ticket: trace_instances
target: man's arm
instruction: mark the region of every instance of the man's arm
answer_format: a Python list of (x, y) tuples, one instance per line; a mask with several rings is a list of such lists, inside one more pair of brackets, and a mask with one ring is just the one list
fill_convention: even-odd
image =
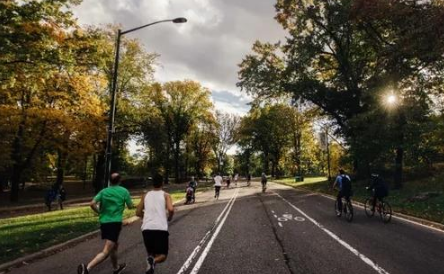
[(168, 221), (171, 221), (173, 217), (174, 213), (174, 208), (171, 197), (169, 194), (165, 193), (166, 202), (166, 206), (168, 213)]
[(90, 206), (93, 211), (98, 214), (100, 214), (100, 211), (97, 205), (98, 205), (98, 202), (97, 201), (93, 199), (90, 203)]
[(338, 178), (337, 176), (332, 186), (332, 188), (333, 190), (336, 186), (338, 182)]
[(138, 205), (137, 204), (136, 212), (136, 216), (140, 218), (143, 218), (144, 210), (144, 202), (146, 194), (146, 192), (142, 197)]
[(135, 207), (131, 198), (131, 196), (128, 190), (127, 192), (127, 196), (125, 202), (128, 208), (129, 209), (133, 209)]

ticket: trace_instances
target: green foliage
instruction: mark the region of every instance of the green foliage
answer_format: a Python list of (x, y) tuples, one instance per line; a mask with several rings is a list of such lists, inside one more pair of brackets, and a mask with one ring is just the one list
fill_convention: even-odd
[[(240, 66), (240, 87), (257, 98), (279, 97), (288, 94), (296, 100), (307, 101), (315, 105), (339, 126), (338, 132), (348, 143), (355, 167), (369, 170), (372, 165), (393, 162), (393, 150), (397, 151), (397, 166), (402, 168), (403, 159), (409, 164), (427, 162), (423, 153), (431, 153), (431, 146), (425, 147), (429, 142), (425, 139), (434, 122), (429, 119), (436, 95), (443, 93), (443, 72), (444, 34), (443, 27), (444, 9), (441, 2), (429, 1), (364, 1), (343, 0), (339, 1), (296, 1), (278, 0), (276, 6), (277, 12), (276, 19), (290, 35), (285, 43), (272, 44), (256, 42), (253, 47), (254, 53), (246, 56)], [(396, 106), (380, 107), (389, 93), (395, 94), (403, 101)]]
[[(176, 183), (183, 176), (180, 172), (181, 165), (186, 165), (184, 170), (188, 170), (190, 157), (194, 162), (195, 172), (202, 174), (209, 156), (210, 141), (214, 139), (211, 130), (216, 124), (212, 112), (212, 104), (209, 98), (209, 90), (203, 87), (197, 82), (187, 80), (183, 81), (168, 82), (162, 85), (156, 83), (150, 87), (150, 98), (144, 101), (142, 106), (143, 112), (142, 131), (143, 137), (150, 150), (150, 163), (152, 171), (160, 169), (164, 171), (166, 179), (168, 178), (171, 167), (174, 168)], [(183, 154), (184, 146), (188, 153)]]
[[(310, 115), (310, 111), (300, 112), (295, 108), (285, 104), (280, 103), (276, 104), (267, 104), (263, 106), (257, 106), (251, 109), (249, 114), (242, 118), (240, 127), (238, 131), (239, 143), (242, 149), (240, 157), (244, 167), (252, 166), (250, 160), (254, 152), (260, 152), (262, 156), (262, 172), (271, 173), (272, 176), (281, 176), (287, 173), (291, 174), (308, 172), (313, 173), (319, 170), (320, 159), (319, 146), (314, 137), (314, 133), (311, 124), (313, 116)], [(269, 164), (271, 164), (271, 170), (269, 170)], [(249, 171), (244, 169), (246, 173)]]

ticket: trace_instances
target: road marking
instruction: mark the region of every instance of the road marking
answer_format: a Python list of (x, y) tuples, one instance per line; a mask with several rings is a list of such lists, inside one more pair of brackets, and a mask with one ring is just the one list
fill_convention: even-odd
[(273, 210), (270, 211), (274, 214), (276, 212)]
[(276, 214), (272, 215), (276, 218), (278, 218), (278, 216)]
[(206, 242), (219, 223), (222, 218), (224, 214), (231, 204), (235, 198), (237, 194), (237, 192), (233, 194), (233, 195), (226, 205), (223, 210), (218, 217), (209, 231), (207, 232), (199, 243), (190, 255), (181, 268), (177, 273), (177, 274), (181, 274), (185, 272), (190, 266), (198, 253), (199, 253), (203, 246)]
[(277, 217), (278, 221), (283, 222), (289, 221), (288, 220), (288, 219), (283, 217), (279, 217), (278, 219)]
[(278, 224), (280, 227), (284, 227), (283, 226), (281, 222), (278, 222)]
[(308, 215), (300, 209), (278, 194), (276, 195), (280, 197), (280, 198), (292, 207), (307, 219), (309, 220), (318, 227), (343, 246), (358, 257), (364, 262), (378, 272), (378, 273), (383, 274), (390, 274), (386, 270), (379, 266), (374, 262), (363, 254), (341, 239), (335, 234), (326, 228)]
[(297, 216), (297, 217), (294, 218), (294, 220), (301, 222), (305, 221), (305, 218)]
[(238, 194), (238, 190), (236, 190), (234, 198), (231, 203), (231, 204), (226, 213), (224, 217), (216, 229), (206, 247), (199, 258), (194, 267), (190, 273), (191, 274), (197, 274), (202, 265), (212, 246), (212, 245), (220, 232), (222, 227), (224, 224), (234, 204)]

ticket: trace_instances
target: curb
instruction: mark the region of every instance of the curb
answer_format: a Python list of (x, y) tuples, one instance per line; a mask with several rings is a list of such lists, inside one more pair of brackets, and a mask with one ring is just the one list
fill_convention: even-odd
[[(6, 212), (16, 212), (25, 211), (28, 209), (37, 209), (41, 208), (46, 209), (46, 207), (42, 199), (42, 203), (37, 203), (26, 205), (6, 207), (0, 207), (0, 214), (2, 214)], [(86, 203), (88, 203), (93, 199), (90, 197), (83, 197), (81, 198), (77, 198), (69, 199), (63, 202), (64, 207), (65, 206), (73, 206), (80, 205), (80, 206)], [(134, 198), (138, 198), (142, 196), (140, 195), (143, 195), (143, 191), (135, 191), (133, 195), (130, 195)], [(58, 204), (55, 202), (52, 204), (57, 208)], [(43, 212), (39, 212), (42, 213), (48, 212), (50, 211), (45, 211)]]
[[(12, 268), (18, 268), (27, 265), (32, 262), (38, 259), (42, 259), (51, 255), (53, 255), (59, 252), (75, 246), (80, 243), (94, 238), (100, 234), (100, 230), (96, 230), (83, 235), (78, 237), (45, 249), (25, 256), (6, 263), (0, 265), (0, 274), (8, 273)], [(130, 225), (140, 219), (139, 217), (133, 216), (122, 221), (122, 225), (125, 226)], [(173, 203), (173, 206), (184, 202), (184, 198)]]
[[(434, 230), (440, 232), (444, 232), (444, 224), (439, 223), (428, 220), (397, 212), (393, 211), (392, 217), (402, 221), (410, 223)], [(313, 193), (315, 193), (326, 198), (333, 200), (335, 200), (335, 196), (327, 194), (320, 192), (311, 190), (304, 187), (294, 187), (284, 184), (276, 182), (273, 182), (273, 183), (282, 185), (296, 189), (302, 190), (306, 192)], [(359, 207), (364, 208), (364, 204), (360, 202), (354, 200), (353, 203), (354, 204), (358, 205)]]

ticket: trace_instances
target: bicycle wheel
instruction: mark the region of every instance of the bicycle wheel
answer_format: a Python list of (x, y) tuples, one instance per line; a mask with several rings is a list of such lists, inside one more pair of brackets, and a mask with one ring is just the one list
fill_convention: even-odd
[(364, 207), (366, 216), (370, 218), (371, 217), (373, 217), (375, 212), (374, 213), (374, 209), (372, 212), (373, 203), (372, 205), (373, 201), (373, 198), (367, 198), (365, 202), (365, 203)]
[(384, 223), (386, 223), (390, 222), (392, 215), (392, 211), (391, 207), (389, 203), (384, 201), (385, 202), (380, 202), (382, 203), (381, 208), (382, 206), (382, 209), (380, 213), (381, 218)]
[(344, 213), (347, 215), (345, 215), (348, 222), (351, 222), (353, 219), (353, 207), (351, 202), (346, 202), (345, 205), (346, 212)]

